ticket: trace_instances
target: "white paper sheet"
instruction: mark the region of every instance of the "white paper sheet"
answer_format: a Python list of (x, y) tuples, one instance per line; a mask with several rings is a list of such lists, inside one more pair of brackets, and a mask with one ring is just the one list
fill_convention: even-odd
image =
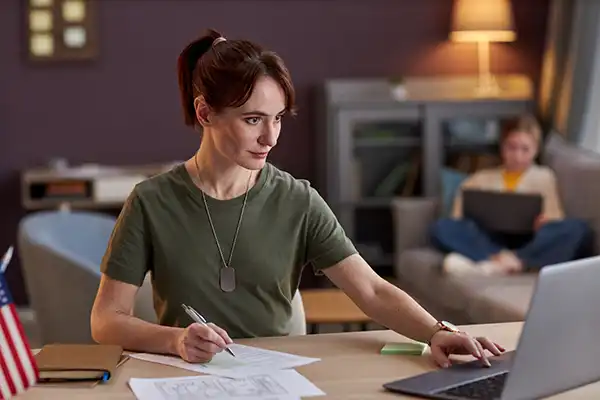
[(239, 378), (267, 371), (273, 371), (298, 367), (312, 363), (321, 360), (318, 358), (310, 358), (296, 355), (237, 344), (233, 344), (229, 346), (236, 356), (235, 358), (224, 351), (219, 353), (208, 363), (189, 363), (177, 357), (143, 353), (131, 354), (131, 357), (146, 361), (164, 364), (201, 373), (221, 376), (233, 378)]
[(234, 379), (220, 377), (208, 376), (154, 379), (130, 378), (129, 385), (138, 400), (223, 400), (298, 400), (302, 397), (320, 396), (326, 394), (295, 370), (281, 370), (249, 376), (244, 378)]

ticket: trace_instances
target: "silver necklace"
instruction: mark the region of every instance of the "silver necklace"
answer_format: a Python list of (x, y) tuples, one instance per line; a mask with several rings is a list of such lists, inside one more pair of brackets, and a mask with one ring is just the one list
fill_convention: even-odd
[[(216, 245), (218, 249), (223, 266), (220, 268), (219, 281), (221, 290), (225, 292), (232, 292), (236, 286), (236, 280), (235, 269), (231, 265), (232, 258), (239, 231), (243, 217), (248, 195), (250, 183), (252, 176), (252, 172), (251, 172), (248, 180), (243, 202), (239, 217), (228, 260), (226, 261), (216, 233), (204, 192), (201, 188), (201, 192), (206, 212)], [(198, 180), (200, 171), (197, 159), (197, 155), (196, 153), (194, 160), (197, 171)]]

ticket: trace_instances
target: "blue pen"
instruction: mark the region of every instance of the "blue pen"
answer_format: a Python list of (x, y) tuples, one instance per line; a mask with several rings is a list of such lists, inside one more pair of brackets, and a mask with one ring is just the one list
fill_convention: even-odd
[(10, 246), (4, 255), (1, 262), (0, 263), (0, 273), (4, 274), (5, 270), (6, 272), (7, 267), (11, 260), (14, 252), (13, 246)]
[[(191, 307), (184, 304), (181, 305), (185, 312), (196, 322), (203, 325), (207, 325), (208, 324), (205, 318), (194, 309)], [(225, 349), (228, 353), (234, 357), (235, 357), (235, 355), (232, 351), (232, 350), (227, 347)]]

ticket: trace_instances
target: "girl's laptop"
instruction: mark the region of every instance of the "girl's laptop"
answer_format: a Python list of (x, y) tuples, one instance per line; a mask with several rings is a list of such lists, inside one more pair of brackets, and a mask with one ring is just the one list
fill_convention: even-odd
[(483, 228), (491, 232), (507, 234), (525, 234), (533, 232), (535, 220), (542, 213), (543, 200), (540, 194), (533, 194), (466, 189), (462, 191), (463, 201), (463, 216), (474, 221)]
[(484, 369), (479, 361), (455, 365), (451, 367), (388, 383), (382, 385), (389, 391), (433, 399), (499, 399), (503, 400), (538, 399), (562, 392), (600, 380), (600, 346), (596, 345), (600, 329), (600, 314), (597, 309), (600, 299), (598, 284), (600, 280), (600, 256), (545, 267), (540, 271), (535, 290), (516, 351), (490, 358), (492, 367)]

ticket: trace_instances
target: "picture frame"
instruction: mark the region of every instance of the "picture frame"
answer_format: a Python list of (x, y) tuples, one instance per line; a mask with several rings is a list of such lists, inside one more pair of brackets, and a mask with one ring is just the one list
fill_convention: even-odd
[(73, 61), (94, 60), (99, 56), (99, 42), (97, 14), (98, 0), (24, 0), (25, 46), (28, 61), (39, 63), (62, 61)]

